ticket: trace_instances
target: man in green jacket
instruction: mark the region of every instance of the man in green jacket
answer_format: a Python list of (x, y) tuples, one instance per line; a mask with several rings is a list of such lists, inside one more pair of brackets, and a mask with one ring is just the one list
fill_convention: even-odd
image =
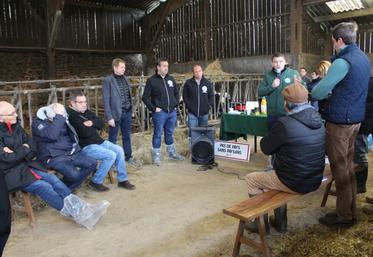
[(286, 115), (284, 107), (284, 99), (281, 93), (283, 89), (294, 82), (294, 77), (299, 77), (299, 73), (295, 70), (286, 67), (287, 62), (283, 53), (275, 53), (272, 57), (272, 70), (265, 74), (263, 79), (259, 85), (258, 92), (259, 97), (266, 97), (267, 101), (268, 128), (270, 129), (276, 122), (279, 118)]

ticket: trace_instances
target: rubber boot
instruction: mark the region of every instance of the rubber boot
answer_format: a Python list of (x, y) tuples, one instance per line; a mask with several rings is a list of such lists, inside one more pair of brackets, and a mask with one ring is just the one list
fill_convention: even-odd
[(153, 162), (156, 166), (160, 166), (161, 164), (161, 149), (159, 148), (152, 148), (152, 158)]
[(273, 225), (277, 232), (282, 233), (286, 233), (287, 231), (287, 205), (284, 205), (274, 210), (274, 219), (270, 219), (272, 225)]
[(181, 161), (185, 159), (184, 157), (176, 152), (176, 149), (174, 144), (170, 144), (172, 145), (167, 145), (167, 148), (166, 149), (170, 159)]
[(357, 185), (357, 192), (358, 194), (367, 192), (366, 191), (366, 185), (368, 174), (368, 167), (363, 167), (365, 168), (356, 171), (355, 174)]
[(90, 204), (85, 201), (74, 194), (71, 194), (64, 199), (64, 206), (60, 212), (63, 216), (71, 218), (77, 223), (85, 227), (90, 230), (92, 230), (101, 217), (106, 213), (106, 211), (110, 204), (109, 202), (105, 200), (97, 204)]
[[(249, 221), (245, 223), (244, 228), (248, 231), (252, 232), (253, 233), (259, 233), (259, 227), (258, 229), (257, 219), (260, 219), (258, 218), (254, 220), (256, 221)], [(268, 218), (268, 214), (264, 214), (266, 215), (263, 215), (264, 221), (266, 232), (266, 234), (270, 234), (270, 228)]]

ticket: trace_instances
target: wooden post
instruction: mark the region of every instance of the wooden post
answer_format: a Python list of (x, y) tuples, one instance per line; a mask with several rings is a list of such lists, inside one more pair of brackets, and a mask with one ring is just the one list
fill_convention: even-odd
[(294, 69), (299, 69), (301, 65), (302, 43), (302, 30), (303, 8), (302, 1), (300, 0), (291, 0), (290, 17), (291, 30), (290, 45), (290, 50), (293, 60), (292, 64)]
[(210, 7), (210, 1), (208, 0), (204, 0), (204, 19), (205, 41), (204, 43), (205, 47), (204, 52), (205, 50), (205, 62), (207, 66), (207, 64), (209, 59), (211, 59), (211, 35), (210, 31), (209, 24), (211, 24)]

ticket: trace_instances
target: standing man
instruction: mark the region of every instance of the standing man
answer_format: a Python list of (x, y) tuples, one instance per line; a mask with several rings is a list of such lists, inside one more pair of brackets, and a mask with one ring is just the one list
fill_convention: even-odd
[(100, 161), (99, 167), (98, 168), (88, 185), (93, 189), (100, 192), (109, 190), (109, 188), (103, 185), (104, 180), (113, 165), (115, 164), (117, 172), (118, 187), (124, 188), (128, 190), (134, 190), (136, 187), (129, 182), (126, 170), (123, 148), (109, 141), (102, 139), (98, 133), (104, 126), (103, 120), (97, 116), (91, 111), (87, 109), (87, 100), (83, 92), (71, 93), (70, 100), (71, 107), (67, 108), (70, 123), (75, 129), (78, 135), (80, 147), (82, 147), (82, 153), (87, 156)]
[(152, 111), (153, 128), (152, 149), (152, 157), (155, 165), (160, 166), (161, 156), (161, 140), (163, 130), (164, 132), (164, 137), (169, 157), (174, 160), (184, 160), (184, 157), (177, 153), (175, 148), (173, 136), (176, 124), (177, 115), (176, 114), (176, 109), (179, 103), (179, 91), (175, 79), (168, 74), (168, 60), (163, 58), (162, 58), (157, 61), (156, 69), (156, 73), (147, 80), (142, 99), (149, 110)]
[(11, 208), (10, 206), (8, 190), (5, 182), (3, 170), (0, 170), (0, 221), (1, 219), (0, 228), (0, 256), (2, 256), (3, 251), (11, 230)]
[(272, 70), (266, 74), (263, 79), (259, 85), (258, 92), (259, 97), (266, 97), (267, 101), (268, 128), (271, 129), (278, 119), (286, 114), (284, 107), (284, 98), (281, 93), (284, 88), (288, 86), (294, 82), (294, 76), (298, 77), (299, 75), (297, 71), (286, 67), (286, 61), (285, 56), (281, 53), (275, 53), (272, 57)]
[(214, 105), (214, 96), (213, 87), (210, 81), (203, 76), (203, 72), (202, 67), (198, 64), (192, 66), (193, 78), (186, 80), (183, 90), (183, 100), (188, 111), (189, 142), (191, 135), (191, 130), (193, 127), (204, 126), (208, 126), (208, 116), (210, 108)]
[(320, 100), (326, 98), (329, 92), (333, 92), (327, 100), (324, 108), (321, 113), (322, 117), (326, 120), (326, 150), (330, 161), (332, 174), (335, 180), (337, 201), (336, 199), (336, 212), (329, 213), (319, 219), (319, 222), (327, 226), (340, 227), (350, 226), (356, 223), (356, 183), (353, 165), (354, 149), (355, 138), (360, 128), (360, 123), (364, 120), (365, 112), (365, 108), (370, 72), (370, 64), (368, 58), (359, 48), (355, 43), (358, 29), (356, 22), (343, 22), (336, 25), (332, 30), (332, 40), (336, 55), (332, 57), (332, 64), (329, 69), (327, 74), (312, 91), (312, 95), (313, 99)]
[(131, 136), (132, 114), (132, 106), (131, 86), (126, 76), (124, 76), (126, 66), (124, 59), (117, 58), (112, 61), (113, 74), (110, 75), (104, 78), (102, 91), (103, 97), (105, 117), (109, 126), (109, 141), (116, 144), (119, 128), (121, 128), (122, 138), (122, 143), (125, 155), (125, 161), (130, 165), (136, 168), (140, 168), (141, 164), (132, 156)]

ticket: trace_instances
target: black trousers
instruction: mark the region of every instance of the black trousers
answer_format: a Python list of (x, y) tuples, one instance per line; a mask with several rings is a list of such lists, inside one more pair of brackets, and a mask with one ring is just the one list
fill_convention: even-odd
[(11, 227), (11, 208), (9, 200), (9, 196), (8, 192), (4, 178), (2, 171), (0, 171), (0, 257), (2, 256), (3, 250), (4, 248), (10, 233)]

